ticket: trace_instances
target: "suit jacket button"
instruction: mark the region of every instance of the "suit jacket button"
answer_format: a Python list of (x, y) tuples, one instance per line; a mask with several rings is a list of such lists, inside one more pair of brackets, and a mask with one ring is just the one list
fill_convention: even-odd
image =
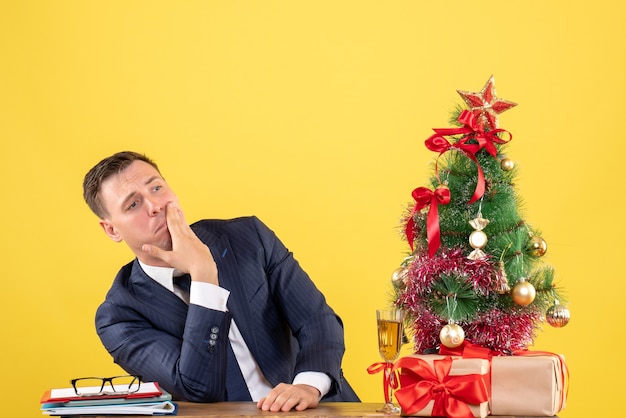
[(219, 332), (219, 327), (215, 326), (213, 326), (210, 331), (211, 331), (211, 333), (215, 334)]
[(210, 353), (213, 354), (215, 350), (214, 347), (214, 346), (209, 345), (208, 349), (206, 350)]

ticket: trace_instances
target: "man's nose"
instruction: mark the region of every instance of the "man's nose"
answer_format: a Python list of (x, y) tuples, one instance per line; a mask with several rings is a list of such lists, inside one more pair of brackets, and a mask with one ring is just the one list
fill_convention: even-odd
[(155, 215), (159, 213), (164, 210), (167, 203), (159, 199), (147, 199), (148, 203), (148, 210), (151, 215)]

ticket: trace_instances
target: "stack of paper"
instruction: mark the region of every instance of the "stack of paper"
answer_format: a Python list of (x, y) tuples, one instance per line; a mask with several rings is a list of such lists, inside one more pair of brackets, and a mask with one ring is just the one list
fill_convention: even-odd
[(42, 413), (46, 415), (60, 415), (64, 416), (75, 415), (113, 415), (117, 414), (132, 415), (176, 415), (177, 405), (171, 401), (173, 396), (160, 388), (157, 382), (142, 382), (139, 391), (129, 394), (117, 395), (77, 396), (72, 388), (51, 389), (45, 392), (40, 402)]

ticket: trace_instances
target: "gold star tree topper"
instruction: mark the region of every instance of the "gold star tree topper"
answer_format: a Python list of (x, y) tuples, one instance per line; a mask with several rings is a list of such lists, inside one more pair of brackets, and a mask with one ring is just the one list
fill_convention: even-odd
[(517, 105), (517, 103), (501, 99), (496, 97), (495, 82), (493, 74), (480, 92), (471, 92), (456, 90), (467, 104), (479, 123), (482, 123), (485, 128), (494, 129), (498, 127), (498, 119), (497, 115)]

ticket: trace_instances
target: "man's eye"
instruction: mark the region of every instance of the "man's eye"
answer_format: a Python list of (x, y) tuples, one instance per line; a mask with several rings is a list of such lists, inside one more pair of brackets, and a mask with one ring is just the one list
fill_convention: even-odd
[(130, 210), (134, 208), (138, 205), (138, 202), (134, 201), (136, 202), (131, 203), (128, 208), (128, 210)]
[(160, 186), (155, 186), (153, 190), (156, 191), (158, 191), (163, 187), (159, 185)]

